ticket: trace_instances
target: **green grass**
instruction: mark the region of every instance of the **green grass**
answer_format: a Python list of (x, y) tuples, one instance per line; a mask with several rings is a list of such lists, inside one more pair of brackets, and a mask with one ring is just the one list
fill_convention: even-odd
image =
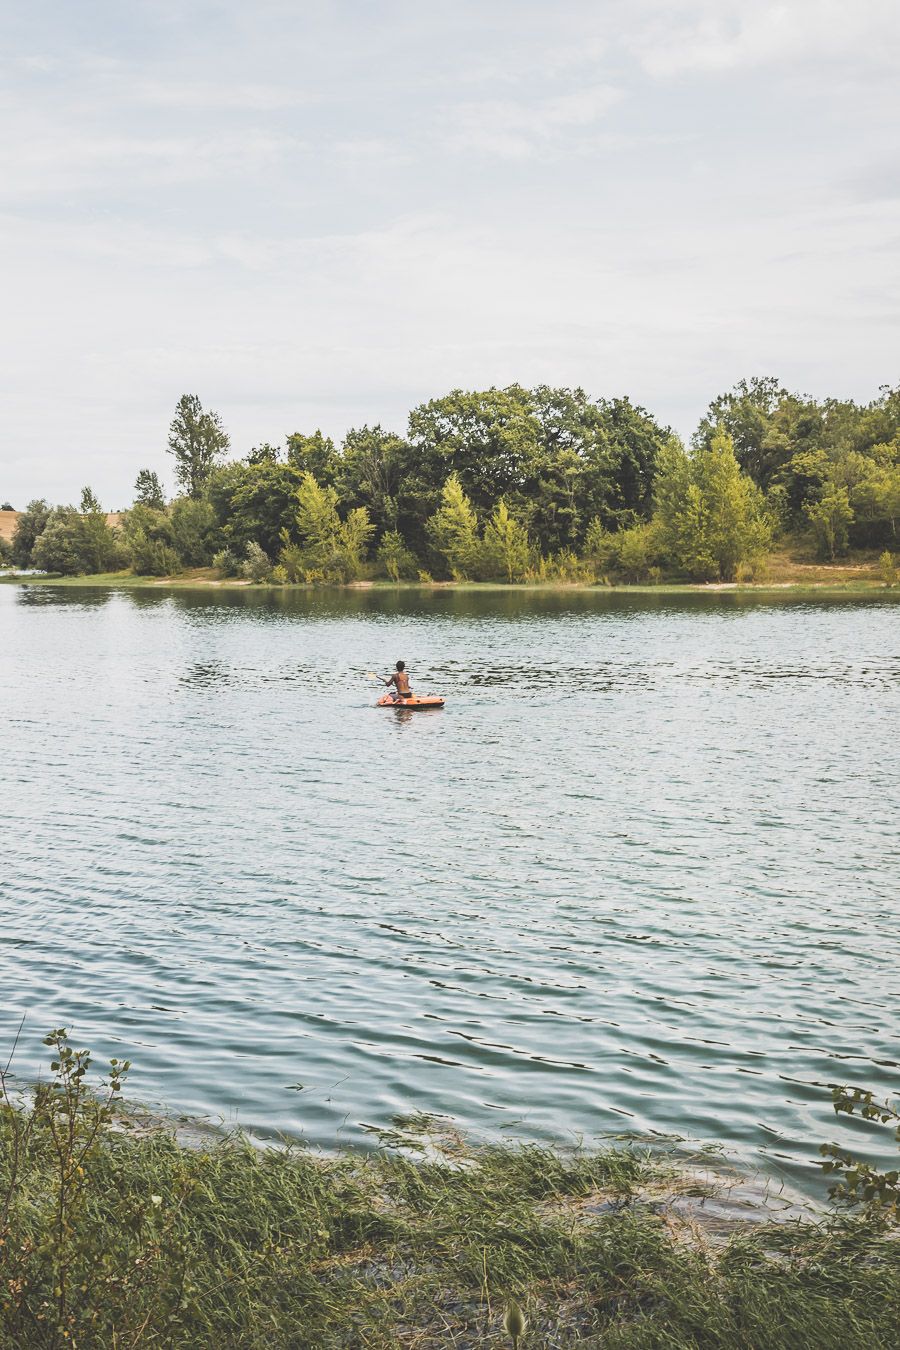
[[(723, 584), (669, 582), (604, 585), (600, 583), (545, 582), (541, 583), (456, 582), (392, 582), (380, 579), (368, 582), (334, 586), (341, 590), (365, 588), (388, 592), (445, 590), (466, 592), (531, 593), (582, 591), (654, 595), (715, 593), (723, 590), (727, 593), (756, 594), (810, 593), (819, 595), (870, 594), (900, 595), (900, 588), (888, 589), (875, 575), (853, 576), (840, 567), (830, 571), (824, 566), (815, 570), (815, 579), (803, 580), (803, 573), (797, 572), (789, 580)], [(138, 576), (128, 571), (78, 576), (17, 576), (0, 577), (0, 584), (29, 586), (50, 584), (57, 587), (186, 589), (197, 588), (221, 590), (284, 591), (323, 589), (306, 583), (276, 585), (267, 582), (252, 583), (236, 578), (219, 578), (213, 569), (194, 569), (182, 575), (163, 578)]]
[[(701, 1239), (652, 1198), (679, 1184), (665, 1164), (629, 1150), (565, 1154), (535, 1147), (468, 1148), (457, 1139), (449, 1155), (411, 1156), (409, 1149), (322, 1157), (294, 1147), (260, 1151), (239, 1137), (185, 1148), (164, 1128), (137, 1135), (105, 1121), (70, 1177), (65, 1224), (59, 1228), (59, 1153), (46, 1115), (22, 1142), (28, 1107), (0, 1108), (0, 1344), (3, 1350), (132, 1347), (237, 1350), (508, 1346), (501, 1322), (507, 1297), (516, 1297), (529, 1320), (520, 1348), (745, 1347), (749, 1350), (846, 1350), (847, 1346), (895, 1347), (900, 1305), (900, 1246), (858, 1221), (755, 1227), (717, 1246)], [(2, 1215), (17, 1146), (19, 1155), (5, 1229)], [(82, 1106), (77, 1130), (88, 1131), (93, 1116)]]

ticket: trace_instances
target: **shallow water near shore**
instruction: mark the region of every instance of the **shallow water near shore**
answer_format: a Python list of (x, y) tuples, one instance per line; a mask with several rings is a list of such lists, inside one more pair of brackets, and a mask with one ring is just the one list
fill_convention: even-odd
[[(818, 1193), (817, 1145), (826, 1138), (862, 1144), (860, 1126), (834, 1120), (826, 1084), (853, 1082), (887, 1093), (898, 1085), (900, 962), (897, 726), (900, 713), (900, 606), (887, 595), (849, 601), (733, 594), (632, 596), (597, 593), (100, 591), (42, 586), (0, 588), (0, 697), (4, 711), (0, 845), (0, 1051), (4, 1063), (22, 1014), (27, 1019), (14, 1063), (22, 1079), (37, 1072), (43, 1031), (70, 1024), (77, 1042), (136, 1062), (130, 1093), (183, 1114), (326, 1145), (368, 1145), (397, 1112), (439, 1112), (476, 1136), (592, 1144), (618, 1132), (713, 1142), (733, 1162)], [(435, 714), (376, 709), (367, 670), (388, 668), (404, 656), (416, 691), (444, 693), (448, 706)]]

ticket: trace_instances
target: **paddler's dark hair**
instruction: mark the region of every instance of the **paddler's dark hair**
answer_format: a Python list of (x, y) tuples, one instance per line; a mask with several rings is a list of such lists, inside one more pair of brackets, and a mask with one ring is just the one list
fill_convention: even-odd
[(397, 661), (396, 666), (396, 671), (403, 671), (405, 668), (405, 663), (401, 660), (402, 661)]

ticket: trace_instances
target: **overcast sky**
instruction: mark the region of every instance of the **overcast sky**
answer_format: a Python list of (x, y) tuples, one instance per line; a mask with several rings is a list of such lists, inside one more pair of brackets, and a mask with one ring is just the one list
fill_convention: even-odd
[(711, 397), (744, 376), (771, 373), (803, 392), (871, 399), (881, 383), (900, 381), (898, 255), (900, 240), (900, 4), (893, 0), (406, 0), (129, 0), (0, 0), (0, 286), (0, 499), (71, 501), (88, 481), (111, 509), (127, 503), (138, 468), (155, 467), (172, 487), (165, 437), (178, 396), (191, 391), (222, 415), (236, 452), (318, 426), (336, 438), (367, 420), (403, 432), (409, 407), (452, 388), (542, 382), (584, 386), (592, 395), (628, 395), (688, 436)]

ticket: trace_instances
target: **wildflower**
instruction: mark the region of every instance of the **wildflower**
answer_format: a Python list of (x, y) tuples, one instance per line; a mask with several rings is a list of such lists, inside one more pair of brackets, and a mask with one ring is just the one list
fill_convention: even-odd
[(162, 1201), (162, 1196), (157, 1194), (152, 1194), (150, 1197), (151, 1204), (157, 1208), (161, 1205)]

